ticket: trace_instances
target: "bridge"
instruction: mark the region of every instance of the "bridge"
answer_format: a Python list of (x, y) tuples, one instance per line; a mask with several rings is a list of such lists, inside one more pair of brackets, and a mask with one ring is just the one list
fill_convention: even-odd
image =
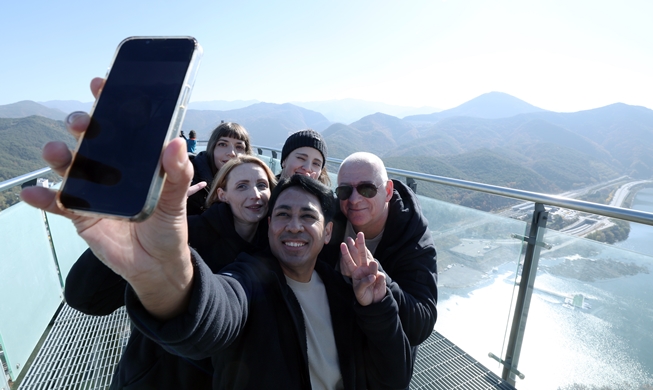
[[(389, 175), (408, 182), (419, 194), (420, 182), (435, 183), (533, 203), (533, 218), (528, 222), (467, 208), (420, 195), (420, 201), (438, 247), (439, 291), (439, 316), (432, 336), (421, 346), (411, 385), (411, 389), (549, 389), (611, 385), (633, 388), (653, 385), (653, 362), (646, 358), (653, 347), (653, 319), (645, 313), (653, 312), (653, 301), (633, 297), (629, 290), (618, 290), (616, 282), (590, 285), (583, 281), (553, 275), (539, 264), (557, 265), (564, 259), (588, 258), (600, 260), (601, 272), (615, 280), (642, 284), (641, 296), (653, 295), (653, 272), (618, 273), (624, 263), (635, 270), (653, 270), (653, 259), (649, 256), (546, 229), (547, 207), (556, 207), (653, 226), (653, 214), (551, 195), (536, 193), (389, 168)], [(0, 212), (0, 389), (106, 389), (130, 332), (129, 320), (122, 309), (106, 317), (86, 316), (68, 307), (63, 300), (62, 290), (70, 267), (86, 247), (68, 220), (33, 208), (21, 202)], [(551, 291), (590, 296), (601, 303), (591, 311), (572, 311), (547, 301)], [(0, 184), (0, 192), (42, 177), (50, 170), (45, 168)], [(278, 150), (264, 147), (254, 147), (275, 172), (279, 172)], [(482, 246), (471, 255), (460, 248), (476, 241)], [(329, 171), (336, 173), (340, 160), (328, 159)], [(572, 332), (576, 346), (571, 348), (568, 339), (559, 335)], [(584, 332), (579, 323), (593, 324), (593, 332)], [(606, 341), (618, 340), (616, 348), (606, 350)]]

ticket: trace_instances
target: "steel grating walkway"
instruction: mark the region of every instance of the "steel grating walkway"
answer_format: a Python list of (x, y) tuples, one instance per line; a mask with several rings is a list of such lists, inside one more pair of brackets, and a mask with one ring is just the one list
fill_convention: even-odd
[(64, 304), (39, 352), (19, 386), (19, 390), (54, 389), (82, 389), (86, 390), (99, 389), (103, 390), (109, 387), (113, 373), (129, 337), (131, 324), (123, 307), (107, 317), (89, 316), (75, 310)]
[[(42, 347), (17, 390), (64, 389), (104, 390), (109, 387), (113, 373), (130, 335), (130, 322), (123, 307), (111, 315), (102, 317), (89, 316), (64, 305)], [(459, 390), (516, 390), (435, 330), (428, 339), (420, 345), (410, 389)]]
[(420, 345), (410, 386), (411, 390), (423, 389), (446, 390), (490, 390), (494, 389), (507, 390), (515, 390), (515, 388), (496, 375), (439, 333), (434, 330), (430, 337)]

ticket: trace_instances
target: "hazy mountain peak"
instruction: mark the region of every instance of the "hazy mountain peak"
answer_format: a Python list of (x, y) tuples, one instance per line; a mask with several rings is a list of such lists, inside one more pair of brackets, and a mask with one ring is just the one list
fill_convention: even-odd
[(506, 118), (521, 114), (546, 111), (506, 93), (496, 91), (483, 94), (454, 108), (435, 113), (428, 115), (417, 115), (405, 117), (405, 120), (413, 122), (428, 122), (433, 123), (444, 118), (458, 116), (465, 116), (478, 118), (491, 119)]
[(462, 116), (470, 116), (490, 119), (508, 117), (524, 113), (538, 112), (546, 111), (506, 93), (495, 91), (483, 94), (469, 101), (449, 110), (442, 111), (441, 114), (449, 112)]
[(380, 112), (376, 112), (376, 113), (368, 115), (362, 118), (357, 121), (350, 124), (350, 126), (357, 127), (366, 126), (364, 125), (374, 123), (383, 124), (400, 124), (403, 126), (408, 126), (413, 127), (412, 125), (395, 116), (390, 115)]

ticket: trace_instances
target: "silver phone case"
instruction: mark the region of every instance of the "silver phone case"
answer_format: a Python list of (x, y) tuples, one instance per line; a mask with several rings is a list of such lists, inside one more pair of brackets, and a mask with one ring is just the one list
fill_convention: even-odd
[[(122, 46), (129, 41), (136, 40), (179, 39), (188, 39), (194, 41), (195, 46), (177, 102), (175, 110), (171, 118), (164, 144), (161, 147), (161, 154), (169, 142), (175, 138), (180, 130), (185, 116), (188, 103), (194, 84), (203, 52), (202, 48), (195, 38), (188, 36), (133, 36), (125, 39), (119, 44), (112, 59), (111, 64), (105, 76), (107, 78), (118, 54)], [(61, 207), (75, 214), (124, 220), (125, 219), (136, 222), (145, 220), (152, 214), (158, 202), (165, 180), (165, 173), (162, 169), (160, 155), (159, 162), (153, 176), (144, 206), (140, 212), (132, 216), (124, 216), (84, 210), (80, 210), (72, 208), (66, 208), (60, 201), (60, 191), (57, 195), (57, 204)], [(73, 155), (73, 161), (78, 150), (83, 140), (84, 134), (79, 139)], [(95, 102), (89, 114), (92, 115), (98, 102), (101, 98), (101, 94)], [(68, 174), (68, 168), (60, 188), (64, 188)]]

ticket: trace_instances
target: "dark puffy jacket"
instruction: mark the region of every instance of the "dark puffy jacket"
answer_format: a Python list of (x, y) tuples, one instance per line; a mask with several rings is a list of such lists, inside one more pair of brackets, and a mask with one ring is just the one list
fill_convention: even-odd
[[(396, 283), (390, 289), (399, 306), (400, 318), (405, 332), (412, 346), (417, 346), (429, 337), (437, 320), (437, 258), (435, 246), (426, 219), (423, 214), (418, 199), (411, 189), (399, 181), (393, 180), (394, 192), (389, 204), (388, 218), (382, 238), (377, 247), (374, 256), (390, 279)], [(332, 237), (330, 243), (319, 256), (335, 266), (340, 253), (339, 244), (343, 242), (347, 221), (343, 213), (339, 211), (335, 217)], [(418, 348), (413, 348), (413, 359), (416, 355)]]
[[(212, 387), (213, 368), (210, 359), (192, 360), (166, 352), (161, 346), (143, 335), (138, 329), (132, 329), (129, 341), (113, 376), (110, 389), (207, 389)], [(233, 215), (228, 204), (216, 203), (203, 214), (189, 217), (189, 244), (196, 249), (206, 260), (206, 264), (212, 272), (217, 272), (235, 259), (240, 252), (253, 253), (267, 248), (267, 220), (261, 221), (252, 245), (236, 234), (233, 222)], [(74, 264), (66, 279), (65, 295), (66, 301), (71, 307), (90, 315), (108, 315), (125, 304), (126, 281), (103, 264), (91, 251), (87, 250)]]
[(209, 158), (210, 159), (214, 158), (207, 151), (203, 151), (194, 156), (189, 156), (194, 169), (194, 173), (191, 185), (204, 181), (208, 184), (205, 188), (190, 196), (187, 201), (187, 215), (197, 215), (202, 213), (206, 208), (205, 203), (208, 196), (210, 187), (216, 173), (212, 171)]

